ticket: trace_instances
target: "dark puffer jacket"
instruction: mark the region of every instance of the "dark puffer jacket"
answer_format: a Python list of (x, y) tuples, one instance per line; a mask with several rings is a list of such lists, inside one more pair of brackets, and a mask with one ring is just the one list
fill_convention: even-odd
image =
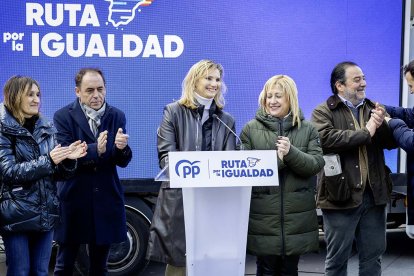
[(13, 197), (18, 197), (23, 199), (30, 208), (23, 220), (11, 222), (10, 224), (2, 225), (1, 231), (10, 231), (14, 232), (27, 231), (48, 231), (52, 229), (58, 221), (59, 217), (59, 206), (56, 191), (56, 179), (64, 176), (68, 177), (73, 174), (76, 166), (76, 161), (70, 160), (63, 161), (57, 167), (53, 162), (49, 156), (49, 152), (55, 147), (56, 143), (55, 136), (56, 130), (51, 123), (41, 116), (37, 119), (32, 135), (26, 128), (22, 127), (8, 111), (3, 104), (0, 104), (0, 170), (4, 187), (4, 191), (10, 191)]
[(283, 121), (266, 114), (261, 108), (256, 112), (256, 118), (249, 122), (242, 130), (241, 139), (246, 150), (276, 150), (275, 143), (279, 134), (290, 138), (291, 146), (288, 153), (282, 160), (278, 159), (279, 186), (265, 187), (253, 187), (251, 201), (247, 247), (249, 253), (257, 256), (268, 255), (300, 255), (308, 252), (317, 251), (319, 246), (318, 237), (318, 227), (316, 211), (314, 175), (322, 169), (324, 165), (318, 134), (315, 128), (300, 115), (301, 123), (300, 129), (297, 125), (292, 125), (292, 116), (288, 116)]

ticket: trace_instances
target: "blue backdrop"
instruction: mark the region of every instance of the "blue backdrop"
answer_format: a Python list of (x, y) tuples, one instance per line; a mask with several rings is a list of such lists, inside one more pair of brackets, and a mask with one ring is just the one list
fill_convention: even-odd
[[(299, 92), (299, 102), (307, 119), (315, 107), (330, 95), (329, 80), (331, 70), (339, 61), (352, 60), (360, 65), (367, 78), (367, 96), (373, 100), (393, 105), (399, 105), (403, 12), (403, 1), (389, 0), (324, 0), (202, 1), (187, 0), (175, 1), (150, 0), (144, 1), (122, 0), (56, 1), (27, 1), (3, 0), (0, 11), (0, 27), (2, 38), (0, 45), (0, 83), (4, 84), (12, 74), (30, 75), (40, 82), (42, 94), (42, 112), (51, 119), (55, 111), (75, 99), (74, 76), (80, 67), (95, 66), (103, 69), (107, 80), (107, 101), (125, 111), (128, 121), (127, 126), (134, 157), (128, 168), (120, 170), (121, 178), (153, 178), (159, 170), (156, 149), (156, 130), (161, 120), (163, 107), (181, 96), (181, 82), (190, 66), (201, 59), (212, 59), (222, 64), (225, 70), (224, 80), (228, 87), (226, 110), (236, 117), (238, 134), (246, 122), (253, 118), (257, 107), (257, 98), (266, 80), (275, 74), (287, 74), (296, 81)], [(397, 167), (397, 151), (387, 152), (387, 163), (395, 173)]]

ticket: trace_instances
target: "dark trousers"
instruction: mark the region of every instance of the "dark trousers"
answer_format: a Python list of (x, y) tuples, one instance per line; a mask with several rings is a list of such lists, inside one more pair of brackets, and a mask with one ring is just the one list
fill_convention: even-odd
[(357, 208), (332, 210), (323, 209), (323, 219), (325, 230), (325, 238), (327, 246), (327, 253), (325, 263), (325, 276), (346, 276), (349, 274), (347, 270), (348, 260), (351, 255), (353, 242), (355, 239), (357, 247), (359, 259), (359, 275), (377, 276), (381, 275), (381, 263), (382, 255), (386, 249), (386, 205), (376, 205), (374, 199), (371, 189), (367, 187), (363, 195), (363, 201)]
[(258, 256), (256, 261), (257, 269), (256, 276), (298, 276), (298, 266), (300, 255), (286, 256), (282, 256), (270, 255), (268, 256)]
[[(79, 250), (80, 244), (59, 244), (58, 252), (55, 265), (54, 276), (72, 276), (77, 255)], [(108, 275), (107, 264), (108, 257), (109, 255), (110, 245), (104, 245), (88, 244), (89, 262), (89, 275), (94, 276), (104, 276)]]

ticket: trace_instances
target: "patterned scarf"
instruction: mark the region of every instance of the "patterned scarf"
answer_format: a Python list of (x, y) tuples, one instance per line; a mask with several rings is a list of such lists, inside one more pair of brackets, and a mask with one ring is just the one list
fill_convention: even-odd
[(104, 103), (102, 107), (98, 110), (95, 110), (91, 108), (85, 104), (81, 104), (82, 109), (84, 112), (88, 121), (89, 126), (91, 131), (96, 138), (98, 134), (98, 129), (101, 124), (100, 118), (101, 119), (105, 112), (106, 107), (106, 103)]

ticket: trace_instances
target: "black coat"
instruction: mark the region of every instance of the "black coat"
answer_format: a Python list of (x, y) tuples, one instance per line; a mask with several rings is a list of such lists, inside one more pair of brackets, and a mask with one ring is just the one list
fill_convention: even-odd
[(58, 133), (57, 137), (60, 144), (67, 145), (77, 140), (86, 141), (88, 147), (86, 156), (78, 160), (78, 167), (75, 177), (58, 185), (58, 194), (61, 204), (61, 212), (62, 222), (55, 231), (55, 240), (62, 243), (87, 243), (106, 244), (122, 242), (126, 239), (126, 221), (124, 203), (124, 192), (118, 176), (116, 166), (126, 167), (133, 156), (129, 145), (122, 151), (116, 148), (114, 141), (118, 128), (125, 130), (126, 119), (124, 113), (120, 110), (107, 104), (98, 132), (108, 130), (108, 136), (106, 152), (99, 158), (97, 151), (97, 142), (90, 129), (85, 115), (81, 108), (79, 101), (75, 100), (74, 102), (57, 111), (54, 116), (54, 120)]
[[(57, 167), (50, 158), (49, 153), (56, 145), (56, 130), (51, 123), (41, 116), (37, 120), (32, 133), (20, 125), (12, 115), (7, 110), (3, 104), (0, 104), (0, 169), (5, 191), (9, 191), (15, 197), (23, 198), (28, 209), (24, 211), (24, 220), (21, 215), (19, 220), (14, 221), (2, 226), (1, 231), (10, 231), (14, 232), (27, 231), (48, 231), (53, 229), (59, 218), (59, 207), (56, 190), (56, 180), (62, 177), (68, 177), (73, 174), (76, 167), (76, 161), (68, 160), (61, 162)], [(19, 212), (23, 212), (21, 208)]]
[[(202, 149), (203, 144), (209, 145), (208, 147), (214, 151), (235, 150), (236, 142), (235, 136), (220, 122), (212, 117), (210, 122), (204, 124), (211, 124), (211, 135), (207, 135), (212, 140), (207, 142), (204, 136), (207, 131), (201, 126), (201, 116), (197, 109), (192, 110), (176, 102), (165, 106), (163, 120), (158, 130), (158, 154), (161, 169), (168, 163), (168, 153), (171, 151), (194, 151)], [(147, 254), (147, 258), (153, 260), (170, 264), (176, 266), (185, 266), (186, 261), (185, 252), (186, 252), (184, 222), (182, 194), (181, 189), (176, 189), (169, 188), (169, 182), (164, 182), (161, 186), (153, 219), (150, 230), (150, 236)], [(227, 113), (215, 108), (215, 114), (235, 132), (235, 123), (233, 117)], [(213, 109), (215, 104), (213, 103), (211, 109)]]

